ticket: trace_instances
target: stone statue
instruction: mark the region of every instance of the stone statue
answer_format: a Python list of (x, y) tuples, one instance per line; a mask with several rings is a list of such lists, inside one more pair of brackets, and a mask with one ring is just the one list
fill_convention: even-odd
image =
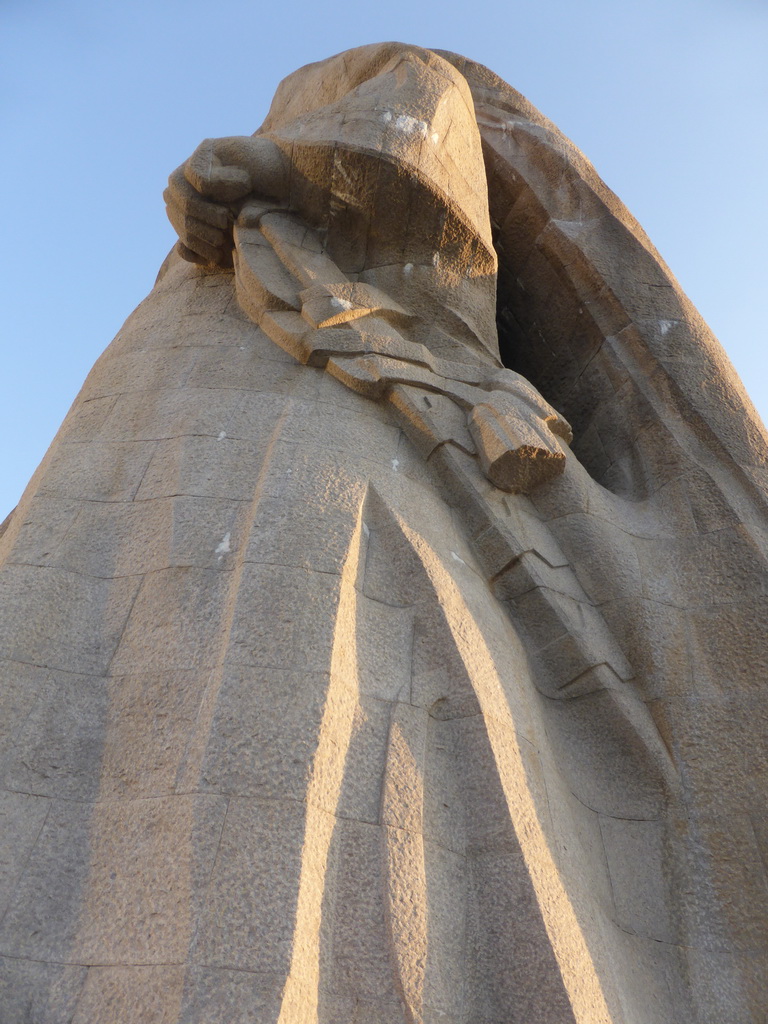
[(281, 83), (264, 126), (253, 137), (207, 140), (171, 178), (165, 201), (180, 239), (150, 294), (97, 363), (20, 504), (1, 529), (3, 701), (0, 1024), (245, 1024), (663, 1024), (763, 1022), (768, 974), (765, 673), (768, 662), (768, 437), (726, 358), (635, 221), (568, 140), (491, 71), (456, 55), (392, 43), (359, 48), (301, 69)]

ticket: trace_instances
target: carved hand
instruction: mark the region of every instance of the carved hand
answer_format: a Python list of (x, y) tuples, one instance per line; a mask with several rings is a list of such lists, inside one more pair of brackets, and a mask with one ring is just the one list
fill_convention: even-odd
[(255, 135), (204, 140), (188, 160), (172, 173), (164, 197), (168, 216), (180, 239), (178, 250), (185, 260), (201, 264), (231, 265), (233, 220), (243, 200), (251, 194), (274, 198), (285, 198), (288, 190), (288, 166), (278, 147), (269, 139)]

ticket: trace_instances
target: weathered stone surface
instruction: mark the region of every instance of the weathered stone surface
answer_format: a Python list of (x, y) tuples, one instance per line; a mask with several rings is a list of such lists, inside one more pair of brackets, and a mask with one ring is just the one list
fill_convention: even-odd
[(152, 291), (96, 365), (24, 498), (0, 534), (0, 1024), (305, 1024), (552, 1024), (764, 1024), (768, 976), (768, 720), (762, 699), (768, 661), (766, 436), (725, 357), (634, 220), (568, 140), (492, 72), (457, 56), (391, 43), (351, 51), (288, 76), (256, 136), (206, 140), (168, 182), (168, 213), (181, 238)]
[(87, 968), (79, 965), (42, 963), (38, 961), (0, 957), (0, 1021), (4, 1024), (16, 1024), (20, 1021), (44, 1021), (48, 1024), (70, 1024), (81, 994), (87, 974)]

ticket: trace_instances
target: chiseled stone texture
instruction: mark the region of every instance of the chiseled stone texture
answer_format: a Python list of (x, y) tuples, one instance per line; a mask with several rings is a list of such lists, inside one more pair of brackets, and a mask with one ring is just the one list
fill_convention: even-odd
[[(632, 218), (567, 139), (492, 72), (455, 55), (384, 43), (303, 68), (282, 85), (261, 135), (212, 143), (172, 176), (168, 206), (183, 238), (152, 291), (96, 365), (24, 497), (0, 535), (0, 1024), (656, 1024), (764, 1024), (768, 993), (768, 715), (762, 695), (768, 664), (766, 437), (725, 357)], [(493, 487), (466, 418), (496, 388), (535, 434), (555, 422), (563, 474), (517, 495)], [(225, 209), (247, 196), (234, 258)]]

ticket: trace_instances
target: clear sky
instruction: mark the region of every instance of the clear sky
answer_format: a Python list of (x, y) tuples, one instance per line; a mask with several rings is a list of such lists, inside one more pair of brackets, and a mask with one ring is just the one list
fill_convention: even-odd
[(0, 392), (0, 520), (13, 508), (95, 359), (149, 289), (174, 237), (161, 203), (166, 177), (204, 137), (251, 133), (263, 120), (277, 82), (295, 68), (353, 46), (390, 39), (457, 51), (489, 66), (532, 101), (580, 147), (641, 223), (727, 350), (763, 417), (768, 420), (768, 360), (763, 312), (768, 296), (768, 187), (768, 0), (332, 0), (216, 0), (0, 0), (0, 117), (3, 159), (0, 169), (4, 215)]

